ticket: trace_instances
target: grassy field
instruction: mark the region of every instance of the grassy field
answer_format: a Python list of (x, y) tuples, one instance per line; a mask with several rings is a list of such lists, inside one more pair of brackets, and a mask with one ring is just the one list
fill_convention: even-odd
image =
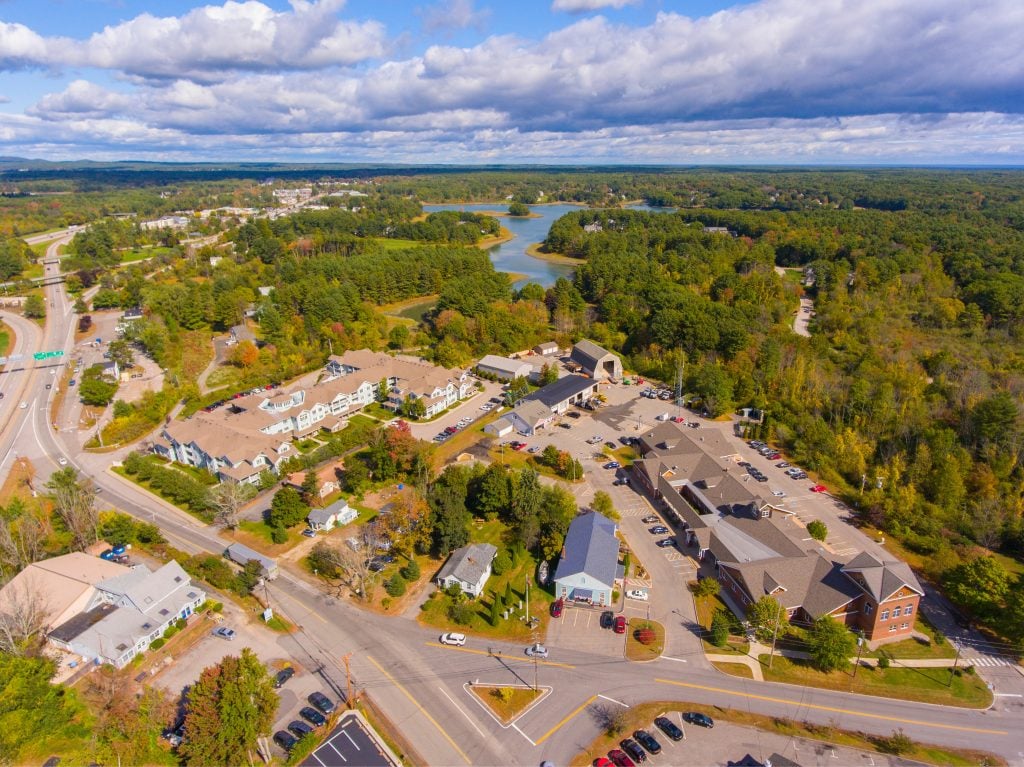
[(753, 673), (750, 667), (743, 663), (721, 662), (712, 662), (712, 666), (720, 671), (729, 675), (749, 679), (753, 679)]
[[(602, 734), (571, 760), (570, 767), (587, 767), (598, 757), (617, 747), (618, 740), (625, 734), (641, 727), (649, 727), (655, 717), (673, 712), (692, 711), (706, 714), (713, 718), (785, 736), (801, 738), (878, 753), (887, 753), (885, 739), (829, 726), (817, 726), (781, 717), (770, 717), (748, 712), (742, 709), (722, 708), (694, 702), (672, 701), (654, 701), (633, 706), (626, 711), (626, 719), (620, 732), (614, 735)], [(901, 755), (906, 759), (939, 765), (949, 765), (953, 767), (968, 767), (981, 764), (1006, 765), (1006, 761), (995, 755), (971, 750), (939, 747), (915, 743), (911, 750)]]
[[(698, 622), (703, 629), (710, 630), (711, 623), (716, 610), (723, 610), (729, 613), (729, 609), (718, 596), (711, 597), (694, 597)], [(749, 651), (749, 642), (731, 637), (726, 647), (719, 647), (708, 641), (706, 633), (702, 641), (705, 652), (713, 654), (727, 654), (731, 653), (747, 655)]]
[(926, 635), (932, 640), (929, 644), (913, 638), (885, 645), (874, 651), (864, 653), (865, 657), (879, 657), (883, 655), (895, 659), (926, 659), (930, 658), (943, 659), (953, 659), (956, 655), (956, 650), (947, 641), (937, 642), (935, 629), (918, 615), (914, 626), (915, 630)]
[(768, 654), (759, 656), (765, 680), (899, 699), (970, 708), (984, 708), (992, 703), (992, 695), (983, 681), (975, 673), (951, 677), (951, 670), (947, 668), (900, 668), (895, 665), (887, 669), (860, 668), (854, 678), (851, 671), (823, 673), (816, 670), (807, 662), (776, 656), (772, 668), (768, 669)]

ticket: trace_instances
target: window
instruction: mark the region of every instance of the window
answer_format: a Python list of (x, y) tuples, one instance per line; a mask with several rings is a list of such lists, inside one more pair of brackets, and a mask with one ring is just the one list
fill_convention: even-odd
[(904, 610), (904, 615), (909, 617), (912, 613), (913, 609), (913, 605), (906, 605), (905, 609)]
[(899, 617), (901, 614), (901, 606), (897, 606), (893, 608), (892, 615), (895, 619), (895, 617)]
[(890, 610), (886, 609), (881, 612), (880, 619), (884, 621), (884, 620), (888, 620), (889, 616), (889, 611)]
[(873, 612), (873, 605), (870, 603), (866, 603), (864, 607), (864, 613), (865, 615), (870, 616)]
[(896, 625), (895, 624), (891, 624), (889, 627), (889, 632), (891, 633), (896, 631), (897, 629)]
[(905, 622), (903, 622), (900, 627), (903, 631), (904, 630), (908, 629), (909, 625), (909, 623)]

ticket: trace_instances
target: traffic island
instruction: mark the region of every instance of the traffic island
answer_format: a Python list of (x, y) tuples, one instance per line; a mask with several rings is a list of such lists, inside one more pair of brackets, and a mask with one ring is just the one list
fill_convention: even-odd
[(665, 629), (663, 625), (655, 621), (645, 619), (629, 621), (625, 651), (625, 659), (636, 662), (642, 662), (656, 660), (664, 652), (665, 636)]
[(470, 684), (465, 687), (474, 696), (503, 727), (508, 727), (518, 718), (547, 695), (552, 688), (543, 686), (537, 689), (524, 685), (504, 685)]

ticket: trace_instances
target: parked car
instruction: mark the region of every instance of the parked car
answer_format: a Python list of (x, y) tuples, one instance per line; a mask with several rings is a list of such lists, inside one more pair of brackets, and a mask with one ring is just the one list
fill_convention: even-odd
[(673, 537), (669, 537), (660, 540), (656, 542), (657, 547), (665, 548), (672, 547), (676, 545), (676, 539)]
[(212, 631), (212, 635), (231, 641), (235, 639), (235, 630), (225, 627), (218, 627)]
[(624, 634), (626, 631), (627, 623), (627, 619), (623, 616), (620, 615), (615, 618), (614, 623), (614, 633), (619, 634)]
[(810, 488), (810, 492), (819, 493), (827, 492), (827, 488), (823, 485), (817, 484)]
[(316, 531), (311, 528), (306, 528), (300, 533), (305, 537), (312, 538), (316, 538)]
[(286, 728), (299, 739), (314, 731), (312, 727), (304, 722), (298, 720), (294, 720)]
[(615, 617), (611, 611), (605, 611), (601, 613), (600, 620), (600, 627), (603, 629), (611, 628), (614, 624), (615, 620)]
[(647, 751), (653, 755), (660, 753), (662, 749), (661, 745), (653, 735), (647, 731), (642, 729), (638, 729), (633, 734), (633, 738)]
[(616, 767), (635, 767), (635, 764), (626, 753), (618, 749), (614, 749), (608, 752), (608, 757)]
[(609, 759), (605, 757), (598, 757), (593, 763), (593, 767), (614, 767), (614, 763)]
[(646, 601), (648, 598), (648, 592), (643, 589), (635, 589), (627, 592), (626, 596), (632, 599), (642, 601)]
[(570, 423), (562, 422), (557, 425), (561, 428), (566, 429), (568, 429), (567, 430), (572, 428)]
[(441, 635), (439, 639), (441, 644), (457, 646), (463, 646), (466, 641), (466, 637), (464, 634), (453, 632), (448, 632)]
[(336, 704), (325, 695), (319, 691), (315, 691), (308, 696), (307, 700), (320, 711), (324, 714), (328, 715), (332, 713), (336, 710)]
[(766, 457), (770, 460), (778, 460), (782, 457), (780, 453), (776, 452), (772, 452)]
[(685, 423), (685, 418), (681, 416), (674, 416), (676, 417), (672, 417), (671, 421), (675, 423)]
[(772, 489), (772, 495), (778, 497), (784, 497), (787, 495), (786, 494), (783, 490), (779, 489)]
[(777, 469), (778, 468), (788, 468), (792, 465), (788, 462), (786, 461), (782, 461), (776, 464)]
[(599, 443), (603, 441), (602, 437), (598, 435), (594, 435), (586, 440), (587, 444), (593, 445)]
[(631, 759), (638, 764), (647, 761), (647, 753), (636, 741), (630, 738), (625, 738), (619, 744), (621, 749), (628, 754)]
[(561, 617), (564, 607), (564, 600), (560, 598), (551, 604), (551, 613), (552, 617), (557, 618)]
[(605, 441), (604, 446), (610, 450), (612, 450), (616, 449), (616, 447), (615, 443), (610, 441)]
[(294, 669), (291, 667), (286, 667), (277, 673), (275, 677), (274, 688), (280, 688), (289, 680), (294, 676)]
[(540, 643), (536, 643), (526, 648), (525, 653), (527, 656), (531, 657), (548, 658), (548, 651), (546, 647)]
[(666, 717), (658, 717), (654, 720), (654, 724), (668, 737), (674, 741), (678, 741), (682, 739), (684, 735), (682, 731), (676, 724)]
[(611, 461), (604, 464), (603, 469), (616, 469), (621, 468), (621, 464), (617, 461)]
[(612, 481), (613, 486), (630, 486), (630, 479), (627, 477), (619, 477)]
[(571, 412), (567, 413), (568, 417), (575, 419), (579, 419), (581, 417), (581, 413), (577, 411), (569, 411)]
[(286, 751), (290, 751), (299, 741), (289, 732), (283, 730), (275, 733), (273, 737), (274, 742)]
[(661, 521), (660, 517), (653, 515), (649, 515), (644, 517), (643, 517), (641, 521), (646, 524), (651, 524), (660, 523)]
[(688, 712), (683, 714), (684, 721), (696, 725), (708, 728), (712, 728), (714, 724), (713, 720), (708, 716), (704, 714), (695, 712)]
[(670, 532), (668, 528), (663, 525), (657, 525), (650, 528), (649, 531), (652, 534), (664, 534)]
[(302, 708), (299, 712), (300, 716), (315, 727), (320, 727), (326, 724), (326, 718), (317, 710), (308, 706)]

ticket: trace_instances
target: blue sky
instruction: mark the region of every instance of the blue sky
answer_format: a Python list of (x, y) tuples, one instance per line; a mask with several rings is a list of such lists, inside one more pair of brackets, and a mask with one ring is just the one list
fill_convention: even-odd
[(0, 154), (52, 159), (269, 160), (489, 163), (662, 163), (1023, 164), (1024, 156), (1024, 2), (1017, 0), (763, 0), (738, 4), (708, 0), (347, 0), (254, 0), (203, 3), (180, 0), (0, 0)]

